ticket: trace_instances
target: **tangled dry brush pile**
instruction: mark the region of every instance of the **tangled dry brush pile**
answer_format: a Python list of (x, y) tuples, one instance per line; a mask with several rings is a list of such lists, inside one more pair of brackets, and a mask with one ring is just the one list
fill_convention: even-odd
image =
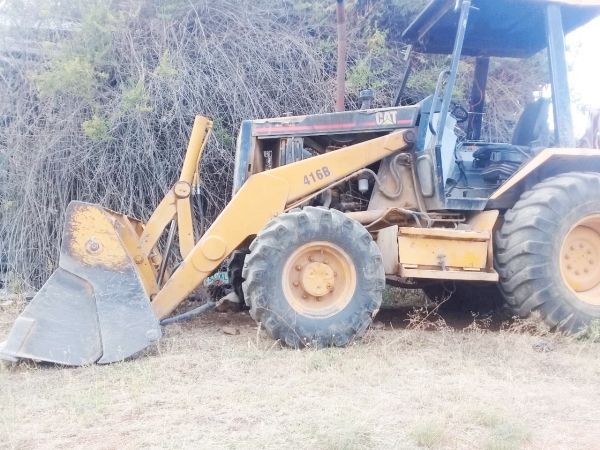
[(331, 102), (323, 58), (300, 29), (304, 25), (286, 19), (283, 2), (261, 1), (233, 2), (217, 1), (180, 11), (178, 6), (141, 4), (134, 8), (110, 8), (99, 3), (87, 5), (92, 9), (78, 18), (79, 11), (69, 11), (74, 17), (43, 22), (25, 10), (19, 23), (26, 36), (6, 35), (4, 45), (15, 47), (8, 70), (3, 70), (1, 112), (4, 121), (0, 137), (8, 168), (3, 217), (3, 236), (13, 267), (26, 281), (36, 284), (54, 269), (65, 207), (72, 198), (96, 203), (146, 220), (178, 175), (194, 116), (200, 113), (217, 119), (214, 136), (209, 144), (201, 173), (205, 186), (206, 216), (213, 217), (228, 199), (233, 158), (233, 131), (244, 118), (277, 116), (287, 112), (324, 111)]

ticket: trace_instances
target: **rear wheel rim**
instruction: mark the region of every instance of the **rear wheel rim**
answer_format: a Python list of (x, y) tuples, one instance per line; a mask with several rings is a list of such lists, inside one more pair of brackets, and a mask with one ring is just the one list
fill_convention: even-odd
[(324, 241), (315, 241), (303, 245), (294, 251), (287, 260), (283, 270), (282, 281), (284, 295), (294, 310), (307, 317), (325, 318), (333, 316), (343, 310), (349, 303), (356, 289), (357, 280), (355, 267), (348, 253), (340, 247), (332, 243)]
[(563, 279), (570, 290), (574, 293), (578, 300), (593, 306), (600, 306), (600, 215), (591, 215), (580, 220), (569, 230), (562, 244), (560, 255), (560, 266)]

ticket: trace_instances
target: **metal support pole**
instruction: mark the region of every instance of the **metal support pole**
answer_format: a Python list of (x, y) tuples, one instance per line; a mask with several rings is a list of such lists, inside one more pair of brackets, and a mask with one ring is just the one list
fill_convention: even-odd
[(573, 148), (576, 145), (574, 136), (570, 96), (568, 81), (568, 71), (565, 52), (565, 40), (560, 5), (549, 5), (546, 9), (546, 29), (548, 45), (548, 55), (549, 59), (553, 104), (554, 123), (556, 146)]
[[(435, 153), (435, 164), (438, 199), (443, 205), (445, 202), (444, 183), (443, 170), (441, 156), (441, 149), (449, 107), (457, 74), (459, 62), (462, 50), (471, 4), (471, 0), (464, 0), (460, 6), (460, 14), (454, 46), (449, 74), (445, 92), (443, 98), (439, 118), (436, 129), (436, 144), (434, 149)], [(433, 120), (433, 113), (429, 120)], [(433, 101), (436, 101), (435, 96)]]
[(443, 98), (440, 115), (436, 129), (438, 139), (437, 140), (438, 145), (440, 145), (443, 137), (445, 124), (447, 117), (454, 86), (457, 74), (458, 66), (461, 55), (466, 29), (471, 4), (471, 0), (464, 0), (461, 5), (461, 9), (457, 32), (452, 56), (450, 72), (448, 79), (447, 84)]
[(479, 140), (481, 137), (482, 122), (485, 103), (485, 96), (489, 67), (489, 57), (480, 57), (476, 59), (473, 83), (471, 92), (469, 109), (470, 115), (467, 126), (467, 140)]
[(408, 45), (405, 51), (404, 58), (403, 58), (407, 63), (403, 76), (401, 84), (395, 97), (395, 99), (391, 106), (395, 107), (400, 105), (401, 99), (407, 84), (408, 79), (412, 70), (413, 64), (411, 55), (412, 51), (412, 45)]

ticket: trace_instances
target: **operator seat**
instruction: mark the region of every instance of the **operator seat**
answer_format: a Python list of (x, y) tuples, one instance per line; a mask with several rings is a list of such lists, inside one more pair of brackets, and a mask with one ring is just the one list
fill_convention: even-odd
[(550, 132), (548, 122), (549, 109), (551, 102), (551, 98), (541, 98), (536, 101), (526, 106), (514, 130), (511, 144), (525, 146), (533, 148), (547, 148), (550, 144)]
[(485, 181), (491, 183), (497, 183), (507, 179), (529, 158), (550, 145), (550, 132), (548, 124), (548, 117), (551, 98), (541, 98), (526, 106), (515, 128), (512, 139), (510, 144), (506, 143), (490, 144), (484, 145), (473, 152), (473, 156), (478, 166), (483, 167), (482, 176)]

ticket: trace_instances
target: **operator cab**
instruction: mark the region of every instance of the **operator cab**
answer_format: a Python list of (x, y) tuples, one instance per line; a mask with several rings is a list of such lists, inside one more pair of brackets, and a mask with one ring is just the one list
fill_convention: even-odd
[[(420, 53), (447, 54), (452, 55), (449, 68), (440, 73), (434, 95), (422, 101), (418, 141), (416, 147), (417, 170), (422, 191), (428, 209), (478, 210), (503, 207), (488, 201), (488, 197), (527, 161), (547, 147), (575, 147), (567, 73), (564, 38), (565, 34), (587, 23), (600, 14), (600, 1), (561, 0), (432, 0), (403, 33), (404, 40)], [(490, 57), (528, 58), (546, 48), (548, 52), (552, 98), (541, 98), (526, 107), (517, 123), (510, 143), (485, 142), (481, 140), (486, 88)], [(474, 79), (468, 107), (463, 107), (451, 99), (461, 56), (475, 57)], [(454, 131), (457, 122), (466, 122), (466, 136), (459, 140)], [(399, 104), (411, 67), (410, 62), (395, 104)], [(547, 124), (551, 108), (553, 113), (554, 131), (552, 135)]]

